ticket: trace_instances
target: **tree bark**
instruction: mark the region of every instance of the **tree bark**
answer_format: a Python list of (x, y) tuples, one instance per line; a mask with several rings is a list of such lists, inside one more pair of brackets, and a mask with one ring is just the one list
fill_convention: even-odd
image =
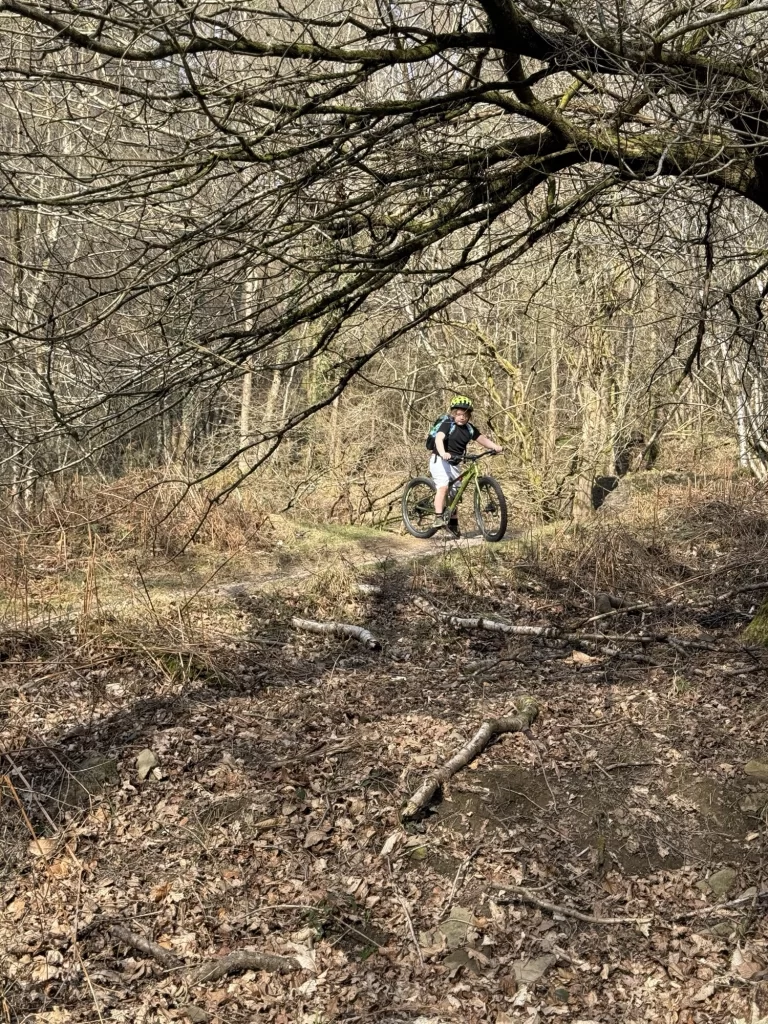
[(555, 627), (543, 626), (515, 625), (484, 617), (460, 617), (440, 610), (436, 608), (423, 598), (417, 596), (412, 599), (415, 606), (431, 616), (456, 628), (469, 629), (481, 629), (515, 635), (547, 637), (554, 637), (558, 635), (558, 631)]
[(240, 407), (239, 430), (239, 444), (240, 454), (238, 462), (240, 473), (244, 475), (248, 473), (250, 467), (246, 449), (250, 442), (250, 418), (253, 384), (253, 370), (250, 358), (246, 363), (242, 384)]
[(292, 617), (292, 625), (294, 629), (323, 634), (330, 634), (355, 639), (372, 650), (380, 649), (381, 643), (365, 628), (351, 624), (332, 622), (325, 623), (296, 617)]

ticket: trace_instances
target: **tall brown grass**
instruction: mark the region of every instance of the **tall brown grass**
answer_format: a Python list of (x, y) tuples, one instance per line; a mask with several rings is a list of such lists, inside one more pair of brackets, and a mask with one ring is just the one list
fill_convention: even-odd
[(641, 474), (636, 481), (628, 477), (593, 518), (558, 531), (554, 539), (538, 541), (535, 554), (540, 563), (578, 589), (593, 591), (605, 590), (647, 597), (685, 590), (686, 584), (709, 579), (728, 580), (730, 586), (753, 581), (757, 574), (768, 572), (768, 492), (759, 483), (737, 474), (714, 477), (681, 478), (653, 485), (652, 475)]

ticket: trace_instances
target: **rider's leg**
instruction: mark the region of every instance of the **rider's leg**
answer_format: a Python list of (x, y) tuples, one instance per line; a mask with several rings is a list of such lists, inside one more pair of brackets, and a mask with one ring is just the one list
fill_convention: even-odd
[(440, 519), (445, 509), (446, 500), (451, 481), (459, 474), (457, 468), (451, 465), (449, 461), (445, 460), (434, 454), (430, 460), (430, 473), (435, 483), (436, 487), (434, 506), (436, 519)]
[(435, 493), (434, 507), (436, 515), (440, 515), (443, 513), (449, 488), (449, 484), (444, 486), (438, 486)]

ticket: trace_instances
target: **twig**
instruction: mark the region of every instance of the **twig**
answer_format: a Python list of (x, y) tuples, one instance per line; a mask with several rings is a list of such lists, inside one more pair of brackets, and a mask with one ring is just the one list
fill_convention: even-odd
[[(718, 649), (714, 644), (704, 641), (678, 639), (666, 633), (621, 634), (562, 632), (558, 627), (546, 626), (514, 625), (483, 617), (460, 617), (437, 609), (422, 597), (417, 596), (412, 598), (414, 605), (437, 620), (444, 622), (456, 628), (475, 629), (482, 629), (509, 634), (538, 637), (576, 644), (591, 641), (597, 642), (614, 641), (626, 643), (667, 643), (674, 647), (679, 646), (693, 649), (712, 650)], [(631, 609), (620, 609), (626, 611)]]
[(477, 855), (482, 847), (478, 846), (461, 862), (455, 874), (451, 890), (442, 912), (449, 911), (456, 893), (458, 884), (461, 877), (468, 867), (471, 862)]
[[(517, 900), (528, 903), (543, 910), (575, 919), (586, 923), (604, 925), (645, 924), (650, 922), (652, 918), (623, 918), (619, 917), (611, 918), (601, 918), (586, 914), (569, 907), (558, 905), (538, 898), (526, 888), (517, 886), (512, 886), (500, 891), (495, 899), (497, 903), (504, 904), (511, 903)], [(508, 891), (511, 895), (511, 899), (504, 899)]]
[(756, 671), (762, 666), (758, 664), (739, 667), (725, 665), (721, 666), (720, 670), (723, 675), (733, 677), (738, 677), (744, 675), (751, 674)]
[(56, 824), (45, 809), (34, 790), (31, 787), (27, 779), (19, 767), (7, 751), (3, 748), (2, 754), (10, 764), (14, 773), (19, 777), (37, 805), (40, 811), (50, 825), (54, 832), (59, 831)]
[(674, 647), (707, 650), (723, 650), (716, 645), (707, 641), (690, 640), (674, 637), (667, 633), (615, 634), (579, 634), (570, 633), (561, 635), (561, 639), (574, 643), (578, 643), (589, 640), (597, 642), (610, 641), (648, 644), (653, 643), (664, 643)]
[(314, 761), (352, 751), (357, 749), (357, 744), (329, 747), (325, 743), (320, 746), (313, 748), (304, 755), (299, 755), (271, 762), (266, 767), (268, 768), (279, 767), (299, 762), (302, 763), (309, 763)]
[(94, 989), (90, 975), (87, 969), (80, 950), (78, 942), (78, 927), (82, 882), (82, 867), (79, 868), (78, 875), (75, 908), (72, 931), (72, 944), (77, 959), (84, 976), (96, 1013), (101, 1024), (105, 1024), (103, 1018), (99, 1002)]
[(417, 939), (408, 907), (404, 898), (398, 894), (397, 897), (402, 907), (405, 916), (408, 929), (419, 958), (420, 963), (423, 965), (424, 961), (420, 946)]
[(764, 589), (768, 589), (768, 580), (760, 583), (756, 583), (739, 587), (718, 595), (716, 595), (715, 600), (720, 601), (726, 600), (736, 595)]
[[(318, 903), (312, 904), (271, 904), (258, 906), (254, 917), (250, 918), (246, 915), (240, 918), (235, 918), (231, 923), (243, 926), (249, 926), (259, 919), (259, 915), (267, 911), (272, 912), (287, 909), (296, 909), (306, 911), (314, 911), (318, 910)], [(335, 921), (348, 931), (353, 932), (370, 944), (380, 949), (386, 948), (371, 936), (351, 925), (339, 915), (331, 913), (324, 906), (323, 911), (331, 919)]]
[(582, 970), (587, 971), (591, 970), (591, 965), (584, 961), (576, 958), (571, 954), (562, 949), (563, 948), (555, 944), (551, 948), (552, 953), (556, 954), (561, 959), (567, 963), (571, 964)]
[[(230, 974), (247, 970), (261, 970), (280, 973), (301, 969), (302, 965), (297, 958), (246, 950), (236, 950), (222, 957), (213, 959), (191, 968), (193, 984), (202, 982), (215, 981)], [(77, 937), (81, 939), (101, 927), (114, 938), (130, 948), (135, 949), (154, 959), (166, 970), (177, 970), (185, 968), (184, 962), (171, 951), (148, 939), (131, 931), (123, 925), (99, 916), (80, 929)]]
[(607, 612), (594, 615), (579, 622), (578, 626), (582, 626), (624, 613), (639, 611), (663, 610), (672, 607), (676, 607), (672, 604), (662, 605), (657, 605), (646, 603), (640, 603), (635, 605), (631, 605), (614, 608)]
[(136, 557), (135, 562), (135, 567), (138, 573), (144, 593), (151, 611), (155, 619), (156, 624), (159, 629), (163, 628), (159, 617), (153, 602), (138, 560)]
[(26, 826), (32, 837), (33, 841), (36, 845), (40, 856), (45, 858), (45, 852), (30, 820), (12, 781), (8, 775), (3, 775), (0, 779), (0, 781), (5, 783), (8, 787), (23, 817)]
[(524, 793), (507, 787), (498, 787), (503, 792), (513, 794), (525, 800), (543, 813), (549, 813), (549, 808), (544, 807), (532, 799)]
[(552, 808), (554, 813), (557, 813), (558, 809), (557, 801), (553, 790), (549, 782), (543, 757), (539, 745), (533, 736), (529, 736), (530, 740), (539, 758), (545, 783), (552, 799)]
[[(254, 918), (247, 915), (234, 918), (231, 923), (246, 927), (259, 920), (259, 915), (267, 911), (271, 912), (289, 909), (308, 911), (317, 911), (318, 907), (317, 903), (311, 904), (276, 904), (262, 905), (256, 908)], [(367, 943), (381, 949), (386, 947), (368, 934), (348, 923), (342, 916), (330, 912), (324, 907), (323, 912), (330, 919), (338, 923), (346, 932), (350, 931), (357, 935)]]
[(659, 763), (655, 761), (646, 761), (644, 762), (625, 762), (615, 763), (604, 767), (604, 771), (609, 772), (615, 770), (627, 768), (632, 768), (649, 766), (653, 766)]
[(434, 618), (456, 628), (471, 629), (479, 629), (516, 635), (548, 637), (556, 637), (559, 631), (555, 627), (545, 626), (515, 625), (484, 617), (461, 617), (439, 610), (422, 597), (416, 596), (412, 598), (413, 604), (422, 611)]
[(705, 916), (725, 910), (737, 909), (748, 904), (756, 904), (758, 900), (764, 900), (768, 900), (768, 890), (759, 892), (756, 896), (751, 895), (739, 897), (735, 899), (721, 904), (711, 905), (676, 915), (671, 919), (674, 921), (680, 921), (701, 916)]

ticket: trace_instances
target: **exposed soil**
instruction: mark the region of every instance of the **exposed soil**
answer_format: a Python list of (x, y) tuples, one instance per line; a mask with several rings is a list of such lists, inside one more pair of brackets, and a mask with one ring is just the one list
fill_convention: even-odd
[[(0, 671), (0, 731), (9, 773), (1, 805), (0, 1007), (11, 1022), (210, 1020), (216, 1022), (527, 1022), (556, 1017), (575, 1022), (756, 1022), (768, 1014), (768, 936), (763, 874), (767, 781), (743, 771), (749, 760), (766, 760), (768, 650), (741, 641), (755, 594), (717, 597), (765, 573), (765, 513), (750, 512), (754, 529), (737, 534), (722, 506), (688, 493), (662, 516), (654, 509), (652, 540), (642, 518), (626, 526), (607, 518), (575, 543), (539, 557), (481, 547), (434, 561), (331, 571), (308, 587), (236, 596), (205, 607), (199, 635), (150, 628), (131, 640), (105, 627), (99, 635), (7, 633)], [(430, 768), (454, 753), (485, 718), (502, 714), (522, 692), (537, 697), (543, 712), (531, 735), (504, 736), (459, 774), (424, 819), (402, 828), (398, 809)], [(610, 639), (573, 641), (461, 631), (437, 625), (409, 602), (415, 589), (453, 613), (484, 614), (587, 636), (601, 629)], [(212, 982), (196, 982), (191, 967), (242, 948), (300, 959), (299, 967), (281, 974), (252, 969)], [(382, 640), (382, 651), (289, 629), (292, 614), (362, 623)], [(634, 603), (671, 604), (592, 622), (595, 592), (609, 587)], [(546, 911), (519, 897), (515, 885), (564, 911)], [(643, 920), (609, 925), (574, 919), (569, 909), (593, 917)], [(158, 763), (141, 780), (137, 758), (148, 748)], [(130, 945), (108, 930), (116, 922), (145, 943)], [(174, 954), (174, 967), (159, 962), (147, 940)], [(360, 580), (380, 586), (380, 593), (359, 593)]]

